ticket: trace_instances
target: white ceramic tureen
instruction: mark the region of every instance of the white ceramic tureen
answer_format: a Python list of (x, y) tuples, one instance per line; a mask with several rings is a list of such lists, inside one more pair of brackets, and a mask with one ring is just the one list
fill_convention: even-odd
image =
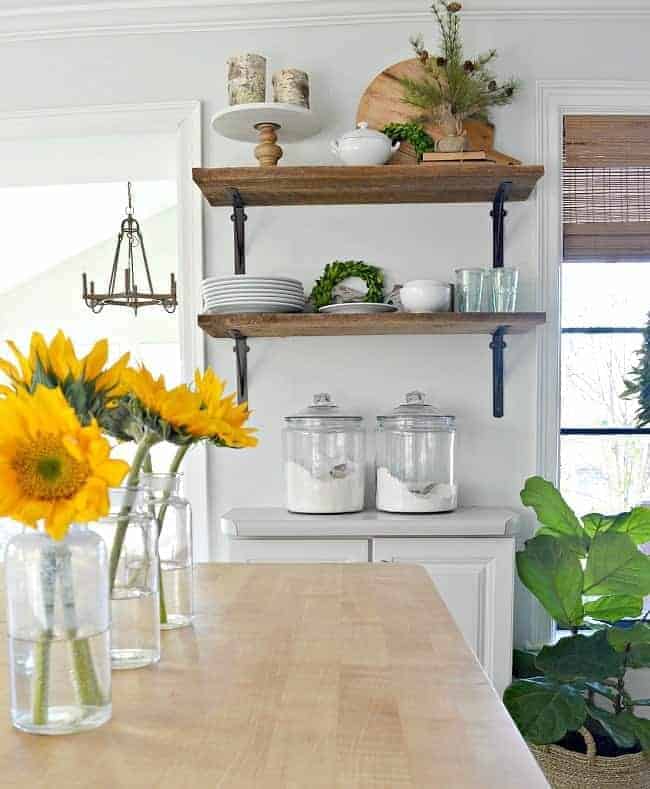
[(393, 143), (388, 136), (378, 131), (368, 128), (368, 122), (361, 122), (355, 130), (344, 134), (337, 140), (330, 143), (331, 151), (336, 155), (347, 165), (384, 165), (390, 158), (400, 147), (400, 142)]

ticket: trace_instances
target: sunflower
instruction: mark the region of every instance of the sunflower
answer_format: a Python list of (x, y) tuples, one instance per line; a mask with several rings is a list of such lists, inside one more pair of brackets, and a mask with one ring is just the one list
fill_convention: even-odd
[[(116, 411), (124, 391), (121, 381), (129, 360), (129, 353), (125, 354), (113, 365), (107, 367), (108, 353), (107, 339), (99, 340), (85, 357), (79, 358), (70, 339), (60, 329), (49, 345), (40, 333), (34, 332), (31, 338), (29, 352), (24, 355), (12, 341), (7, 342), (16, 359), (16, 363), (0, 358), (0, 369), (10, 380), (14, 388), (32, 391), (40, 385), (50, 388), (60, 388), (66, 399), (85, 426), (95, 418), (114, 434), (117, 430), (115, 415), (110, 411)], [(6, 386), (1, 391), (6, 394)]]
[(141, 432), (155, 437), (158, 441), (163, 440), (179, 445), (188, 445), (205, 438), (210, 434), (210, 418), (206, 409), (202, 408), (199, 396), (184, 384), (168, 389), (163, 375), (155, 378), (143, 365), (136, 369), (128, 368), (123, 375), (123, 384), (128, 392), (127, 398), (134, 418), (141, 428)]
[(194, 381), (195, 389), (201, 400), (201, 405), (207, 412), (210, 418), (210, 424), (211, 434), (208, 439), (217, 445), (237, 448), (256, 447), (259, 440), (253, 435), (256, 429), (244, 426), (250, 415), (247, 403), (235, 404), (235, 398), (234, 394), (224, 397), (225, 383), (209, 367), (203, 375), (196, 369)]
[(109, 506), (107, 488), (119, 485), (128, 470), (128, 464), (123, 461), (110, 459), (110, 447), (94, 419), (84, 427), (60, 389), (37, 385), (32, 393), (23, 388), (7, 394), (0, 402), (0, 515), (7, 516), (34, 528), (42, 519), (47, 533), (56, 540), (64, 538), (70, 523), (94, 521), (107, 514)]

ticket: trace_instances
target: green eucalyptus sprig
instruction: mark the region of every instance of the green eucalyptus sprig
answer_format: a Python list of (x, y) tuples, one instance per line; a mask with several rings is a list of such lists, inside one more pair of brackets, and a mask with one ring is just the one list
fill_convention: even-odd
[(384, 301), (384, 280), (382, 271), (378, 268), (361, 261), (350, 261), (334, 261), (326, 265), (321, 277), (317, 280), (308, 299), (316, 310), (332, 303), (332, 293), (337, 284), (350, 277), (357, 277), (363, 280), (368, 288), (363, 301), (379, 303)]
[(431, 152), (435, 150), (435, 142), (420, 123), (413, 122), (407, 122), (403, 123), (391, 123), (385, 126), (381, 131), (394, 141), (404, 141), (411, 144), (420, 159), (425, 152)]

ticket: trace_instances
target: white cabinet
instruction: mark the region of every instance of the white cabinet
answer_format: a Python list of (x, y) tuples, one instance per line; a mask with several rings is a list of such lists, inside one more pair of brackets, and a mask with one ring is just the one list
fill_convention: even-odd
[(222, 533), (227, 536), (224, 560), (235, 562), (301, 562), (305, 563), (386, 561), (419, 563), (426, 568), (459, 628), (498, 691), (502, 693), (511, 680), (515, 532), (517, 515), (505, 509), (472, 507), (441, 515), (397, 515), (367, 511), (351, 515), (295, 515), (281, 508), (244, 508), (230, 511), (222, 517)]
[(348, 540), (308, 539), (247, 539), (245, 540), (228, 540), (226, 561), (233, 562), (280, 563), (322, 563), (369, 562), (369, 543), (367, 539)]
[(438, 538), (381, 538), (373, 540), (373, 561), (406, 562), (416, 563), (425, 567), (462, 633), (500, 694), (511, 681), (514, 571), (514, 538), (487, 539), (465, 538), (452, 539)]

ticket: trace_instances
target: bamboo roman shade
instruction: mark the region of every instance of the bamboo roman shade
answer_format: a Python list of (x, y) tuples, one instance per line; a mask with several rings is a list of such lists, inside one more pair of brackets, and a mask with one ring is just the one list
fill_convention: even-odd
[(619, 261), (650, 260), (650, 116), (569, 115), (564, 117), (564, 142), (562, 180), (563, 200), (563, 256), (565, 261)]

